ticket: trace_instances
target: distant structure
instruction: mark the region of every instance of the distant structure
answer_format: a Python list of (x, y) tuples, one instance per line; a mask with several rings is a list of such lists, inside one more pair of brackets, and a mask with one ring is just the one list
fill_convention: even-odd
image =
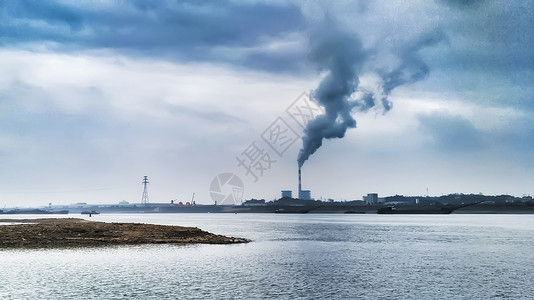
[(311, 191), (309, 190), (302, 190), (301, 173), (301, 169), (299, 166), (298, 173), (298, 199), (305, 200), (312, 200), (311, 195)]
[(299, 199), (304, 200), (312, 200), (311, 194), (311, 190), (301, 190), (300, 192)]
[(143, 191), (141, 204), (144, 206), (145, 206), (149, 203), (149, 199), (148, 195), (147, 186), (149, 182), (148, 180), (148, 176), (144, 176), (144, 178), (142, 182), (144, 187)]
[(290, 190), (282, 190), (281, 193), (281, 197), (284, 198), (292, 198), (292, 191)]
[(301, 179), (301, 169), (299, 166), (298, 171), (298, 196), (300, 200), (301, 197), (302, 190)]
[(367, 196), (363, 196), (363, 201), (367, 204), (377, 204), (379, 203), (378, 194), (376, 193), (368, 193)]
[(265, 206), (265, 200), (263, 199), (257, 200), (259, 199), (250, 199), (252, 200), (248, 200), (242, 203), (243, 206)]

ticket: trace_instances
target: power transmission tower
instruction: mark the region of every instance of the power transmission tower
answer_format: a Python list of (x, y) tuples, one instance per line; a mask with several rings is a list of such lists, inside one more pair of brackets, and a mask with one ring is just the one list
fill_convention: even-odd
[(144, 187), (143, 191), (141, 204), (144, 206), (146, 206), (148, 204), (149, 200), (148, 195), (147, 186), (149, 182), (148, 180), (148, 176), (144, 176), (143, 182), (142, 182)]

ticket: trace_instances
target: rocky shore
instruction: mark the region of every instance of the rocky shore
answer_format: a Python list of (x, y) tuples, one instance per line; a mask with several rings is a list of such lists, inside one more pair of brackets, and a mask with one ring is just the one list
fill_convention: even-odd
[(9, 219), (0, 219), (0, 248), (39, 248), (122, 245), (153, 244), (190, 244), (194, 243), (213, 244), (225, 244), (246, 243), (250, 241), (242, 238), (228, 237), (207, 232), (198, 228), (134, 223), (112, 223), (96, 222), (75, 218), (47, 218), (45, 219), (25, 219), (21, 220)]

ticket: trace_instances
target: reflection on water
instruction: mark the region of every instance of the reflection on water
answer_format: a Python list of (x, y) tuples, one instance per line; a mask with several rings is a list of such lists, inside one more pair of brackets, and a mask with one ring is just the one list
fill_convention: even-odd
[(233, 245), (155, 245), (53, 250), (13, 250), (1, 251), (0, 268), (0, 298), (5, 299), (179, 299), (183, 298), (194, 299), (310, 299), (333, 298), (360, 299), (486, 299), (494, 298), (523, 299), (534, 298), (533, 280), (534, 255), (531, 244), (534, 239), (534, 219), (527, 215), (447, 215), (437, 216), (413, 215), (286, 215), (264, 214), (158, 214), (107, 215), (103, 214), (90, 219), (111, 222), (137, 222), (193, 226), (216, 233), (251, 238), (253, 243)]

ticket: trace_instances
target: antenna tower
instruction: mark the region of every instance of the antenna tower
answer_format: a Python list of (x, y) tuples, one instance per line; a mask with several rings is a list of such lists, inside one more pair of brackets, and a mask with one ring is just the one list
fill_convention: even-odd
[(144, 206), (145, 206), (148, 204), (149, 200), (148, 195), (147, 186), (149, 182), (148, 180), (148, 176), (144, 176), (144, 178), (142, 182), (144, 187), (143, 191), (141, 204)]

